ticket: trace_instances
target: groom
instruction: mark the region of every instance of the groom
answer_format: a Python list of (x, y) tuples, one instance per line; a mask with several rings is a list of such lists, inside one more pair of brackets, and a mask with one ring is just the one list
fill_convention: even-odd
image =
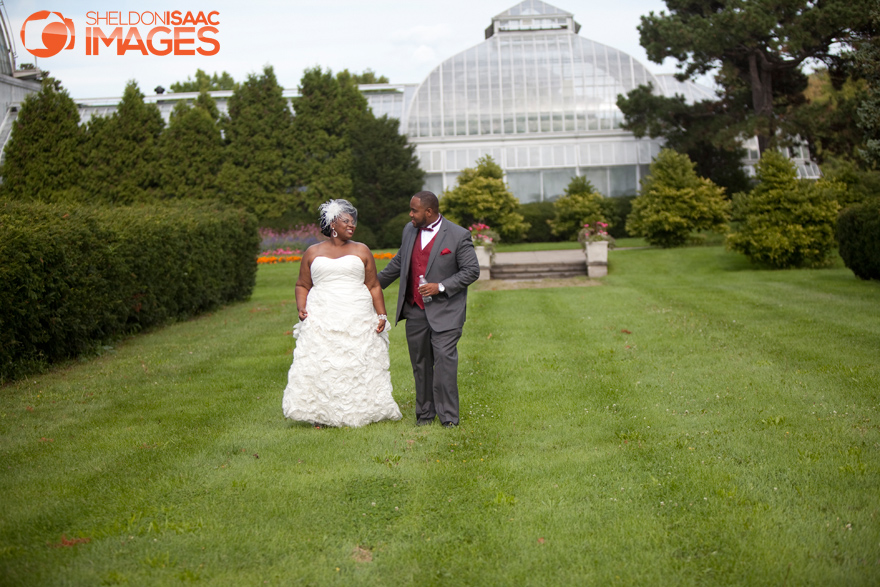
[[(469, 231), (440, 216), (438, 196), (428, 191), (420, 191), (413, 196), (410, 203), (410, 222), (403, 230), (401, 247), (385, 269), (377, 275), (383, 290), (399, 278), (400, 282), (395, 319), (406, 319), (406, 334), (416, 387), (416, 416), (418, 425), (430, 424), (437, 415), (444, 427), (458, 426), (459, 420), (459, 402), (457, 380), (457, 343), (461, 337), (466, 311), (467, 287), (479, 278), (480, 270)], [(419, 286), (419, 275), (424, 275), (428, 283)], [(427, 302), (423, 297), (432, 297)]]

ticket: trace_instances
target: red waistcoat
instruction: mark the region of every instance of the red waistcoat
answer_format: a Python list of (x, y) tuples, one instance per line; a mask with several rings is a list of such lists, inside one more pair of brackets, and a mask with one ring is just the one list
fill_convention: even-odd
[(419, 280), (419, 275), (425, 275), (431, 251), (436, 237), (430, 241), (424, 249), (421, 248), (421, 234), (417, 234), (415, 240), (411, 258), (409, 281), (409, 285), (407, 289), (406, 302), (409, 304), (416, 304), (420, 309), (425, 309), (424, 303), (422, 297), (418, 292)]

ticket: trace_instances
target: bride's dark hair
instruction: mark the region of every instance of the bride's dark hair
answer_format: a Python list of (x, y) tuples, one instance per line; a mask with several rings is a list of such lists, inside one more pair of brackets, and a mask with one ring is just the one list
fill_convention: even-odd
[(342, 214), (346, 214), (350, 215), (355, 223), (357, 223), (357, 210), (351, 203), (343, 199), (332, 199), (322, 204), (319, 208), (320, 214), (319, 219), (321, 231), (325, 236), (330, 237), (332, 233), (331, 223)]

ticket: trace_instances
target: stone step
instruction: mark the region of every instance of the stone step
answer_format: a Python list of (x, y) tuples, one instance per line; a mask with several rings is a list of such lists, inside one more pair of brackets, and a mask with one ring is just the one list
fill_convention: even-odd
[(582, 276), (588, 274), (585, 261), (580, 262), (529, 263), (511, 264), (496, 264), (491, 267), (491, 279), (517, 280), (555, 278)]

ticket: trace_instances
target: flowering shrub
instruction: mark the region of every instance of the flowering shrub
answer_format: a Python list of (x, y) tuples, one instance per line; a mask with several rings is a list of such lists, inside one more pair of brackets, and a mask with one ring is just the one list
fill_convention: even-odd
[(275, 250), (265, 250), (260, 253), (261, 256), (278, 255), (282, 255), (286, 256), (293, 255), (301, 255), (302, 251), (299, 249), (292, 250), (289, 248), (280, 248)]
[(479, 246), (486, 247), (490, 253), (494, 250), (495, 245), (500, 239), (497, 233), (491, 229), (488, 225), (481, 223), (475, 223), (468, 227), (468, 229), (471, 233), (472, 239), (474, 246)]
[(578, 241), (584, 245), (591, 242), (609, 241), (609, 247), (613, 247), (615, 240), (607, 231), (608, 223), (602, 222), (596, 222), (594, 223), (585, 223), (578, 233)]
[(286, 231), (277, 231), (267, 228), (261, 228), (259, 232), (261, 240), (261, 247), (262, 255), (278, 255), (299, 254), (311, 245), (326, 239), (315, 224), (296, 226)]

